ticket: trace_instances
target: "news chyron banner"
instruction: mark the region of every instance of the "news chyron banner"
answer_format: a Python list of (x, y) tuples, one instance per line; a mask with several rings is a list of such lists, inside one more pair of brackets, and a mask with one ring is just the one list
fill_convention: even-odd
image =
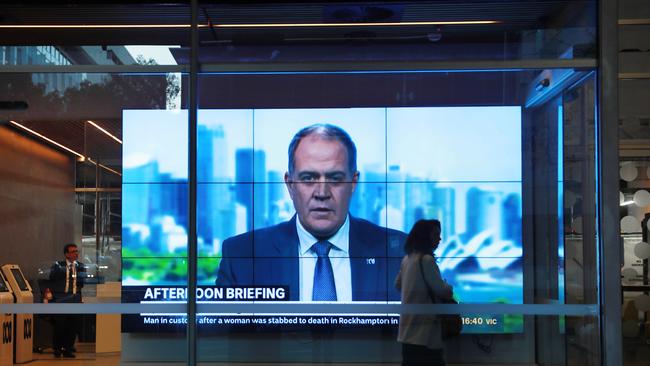
[[(229, 330), (233, 327), (269, 327), (298, 328), (315, 327), (322, 328), (332, 326), (336, 327), (383, 326), (398, 325), (398, 319), (397, 315), (331, 314), (288, 314), (284, 315), (254, 314), (241, 315), (237, 313), (221, 314), (198, 314), (197, 323), (205, 330), (211, 328), (216, 331), (220, 328)], [(234, 286), (230, 287), (218, 286), (198, 286), (197, 291), (197, 303), (226, 302), (240, 304), (255, 301), (262, 307), (262, 303), (282, 301), (288, 301), (289, 288), (285, 286)], [(131, 322), (124, 321), (122, 325), (131, 331), (158, 331), (165, 330), (176, 331), (187, 324), (187, 314), (146, 314), (124, 316)], [(141, 304), (178, 303), (187, 303), (187, 288), (181, 287), (166, 287), (132, 286), (129, 292), (131, 298), (125, 302), (136, 302), (139, 298)]]

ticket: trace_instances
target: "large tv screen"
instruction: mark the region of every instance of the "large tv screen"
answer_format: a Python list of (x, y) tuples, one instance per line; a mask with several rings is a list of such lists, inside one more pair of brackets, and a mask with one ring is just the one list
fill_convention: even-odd
[[(198, 301), (274, 301), (399, 302), (399, 293), (393, 286), (402, 256), (404, 236), (419, 218), (441, 220), (442, 240), (436, 253), (439, 269), (461, 303), (523, 303), (521, 188), (521, 108), (517, 106), (473, 107), (199, 110), (197, 164)], [(188, 174), (187, 111), (125, 110), (123, 116), (123, 302), (185, 301), (187, 274)], [(465, 333), (502, 333), (522, 331), (521, 316), (466, 314)], [(239, 324), (277, 324), (275, 316), (234, 316), (204, 315), (202, 329)], [(357, 326), (396, 325), (397, 315), (349, 314), (344, 317), (331, 316), (326, 325), (350, 324)], [(142, 315), (123, 323), (126, 331), (159, 330), (182, 322), (170, 315)], [(326, 240), (330, 270), (322, 270), (323, 261), (310, 245)], [(298, 324), (311, 324), (316, 318), (308, 315), (286, 314)], [(307, 139), (316, 130), (335, 139)]]

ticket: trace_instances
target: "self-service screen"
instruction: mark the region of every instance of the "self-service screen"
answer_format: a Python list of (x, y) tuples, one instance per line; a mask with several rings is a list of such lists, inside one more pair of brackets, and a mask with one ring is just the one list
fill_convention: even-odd
[(4, 277), (1, 272), (0, 275), (0, 292), (8, 292), (9, 290), (4, 279)]
[(20, 270), (12, 267), (11, 271), (16, 280), (21, 291), (27, 291), (30, 289), (29, 288)]

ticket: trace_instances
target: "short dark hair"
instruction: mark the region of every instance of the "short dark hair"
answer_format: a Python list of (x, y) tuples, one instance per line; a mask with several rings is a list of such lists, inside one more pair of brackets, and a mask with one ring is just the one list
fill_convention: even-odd
[(71, 247), (79, 247), (75, 244), (73, 243), (69, 243), (65, 245), (63, 249), (63, 253), (66, 254), (68, 253), (68, 249)]
[(417, 221), (412, 228), (407, 237), (405, 242), (404, 249), (407, 254), (415, 252), (423, 254), (432, 254), (432, 233), (435, 228), (440, 234), (441, 228), (440, 221), (435, 219), (429, 220), (422, 219)]
[(303, 128), (295, 134), (289, 146), (288, 153), (288, 171), (290, 175), (292, 174), (294, 169), (295, 153), (301, 140), (305, 137), (312, 135), (315, 135), (327, 140), (334, 140), (343, 144), (347, 151), (348, 165), (351, 174), (357, 173), (356, 153), (356, 146), (347, 132), (341, 128), (337, 126), (329, 124), (314, 124)]

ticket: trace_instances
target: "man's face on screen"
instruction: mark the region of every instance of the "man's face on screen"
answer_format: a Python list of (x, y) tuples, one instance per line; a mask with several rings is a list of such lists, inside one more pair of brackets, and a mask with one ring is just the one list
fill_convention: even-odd
[(285, 174), (285, 181), (299, 219), (304, 228), (317, 238), (328, 238), (335, 234), (342, 225), (347, 217), (350, 199), (355, 189), (358, 178), (358, 173), (349, 171), (347, 150), (343, 144), (336, 140), (324, 139), (317, 135), (310, 135), (303, 138), (298, 145), (294, 157), (294, 165), (292, 174)]

